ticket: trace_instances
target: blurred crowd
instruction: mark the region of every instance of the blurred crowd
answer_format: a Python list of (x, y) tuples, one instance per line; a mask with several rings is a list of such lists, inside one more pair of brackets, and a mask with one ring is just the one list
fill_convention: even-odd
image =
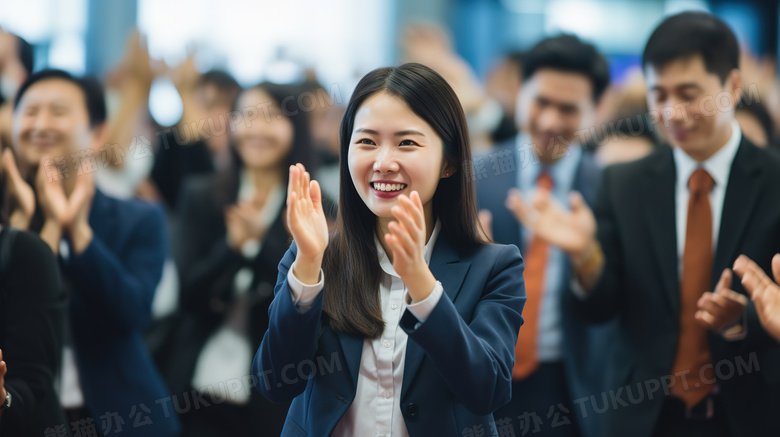
[[(194, 53), (175, 67), (150, 57), (143, 34), (130, 34), (122, 61), (105, 78), (79, 77), (33, 65), (33, 47), (15, 34), (0, 31), (0, 143), (3, 147), (0, 179), (0, 343), (0, 395), (11, 394), (10, 406), (0, 411), (0, 435), (34, 436), (275, 436), (281, 433), (288, 405), (270, 403), (254, 389), (250, 366), (268, 325), (268, 311), (277, 279), (277, 266), (292, 241), (285, 222), (287, 171), (291, 164), (303, 163), (322, 187), (330, 217), (337, 215), (339, 128), (346, 101), (318, 82), (317, 71), (308, 71), (304, 82), (289, 84), (263, 82), (244, 88), (225, 70), (197, 71)], [(551, 164), (535, 154), (540, 144), (560, 143), (560, 157), (586, 156), (596, 169), (637, 160), (668, 146), (663, 115), (650, 110), (644, 72), (638, 67), (611, 81), (606, 60), (593, 47), (568, 34), (550, 39), (574, 58), (592, 55), (598, 65), (571, 81), (554, 73), (579, 71), (532, 51), (506, 53), (482, 79), (457, 52), (445, 31), (432, 25), (415, 25), (403, 32), (400, 62), (424, 63), (442, 75), (457, 93), (467, 118), (476, 181), (510, 179), (510, 192), (477, 191), (483, 228), (497, 242), (518, 244), (525, 258), (527, 241), (519, 229), (529, 221), (526, 200), (532, 197), (515, 175), (530, 164)], [(623, 370), (594, 362), (570, 372), (566, 364), (574, 352), (605, 357), (621, 353), (613, 347), (619, 328), (615, 322), (577, 331), (586, 338), (568, 340), (567, 313), (553, 303), (540, 306), (538, 330), (528, 347), (538, 348), (539, 359), (562, 367), (530, 367), (522, 377), (544, 370), (563, 377), (558, 392), (597, 395), (610, 388), (604, 374)], [(758, 147), (780, 150), (780, 88), (775, 59), (757, 57), (741, 49), (742, 97), (734, 112), (743, 136)], [(182, 98), (182, 118), (173, 126), (158, 126), (149, 113), (149, 89), (158, 78), (169, 78)], [(576, 418), (570, 401), (564, 415), (578, 426), (567, 435), (602, 435), (598, 415)], [(589, 202), (599, 178), (578, 176), (576, 165), (558, 172)], [(521, 411), (559, 404), (566, 394), (511, 408)], [(570, 279), (562, 260), (559, 276), (544, 296)], [(549, 421), (553, 417), (546, 409), (537, 413)], [(561, 261), (564, 251), (548, 255)]]

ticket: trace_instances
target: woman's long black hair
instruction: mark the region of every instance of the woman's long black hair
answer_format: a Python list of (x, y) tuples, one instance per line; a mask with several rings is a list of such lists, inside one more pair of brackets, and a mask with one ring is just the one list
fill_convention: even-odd
[(385, 329), (380, 307), (379, 284), (381, 272), (374, 238), (377, 218), (363, 202), (354, 185), (348, 168), (348, 155), (355, 116), (360, 107), (369, 97), (383, 92), (402, 99), (414, 113), (428, 123), (442, 140), (444, 160), (457, 171), (451, 176), (440, 180), (433, 197), (433, 213), (443, 223), (439, 238), (445, 238), (458, 249), (467, 249), (485, 243), (480, 233), (469, 139), (464, 112), (455, 92), (440, 75), (428, 67), (414, 62), (395, 67), (389, 67), (373, 70), (361, 79), (350, 99), (340, 127), (340, 182), (337, 220), (323, 262), (325, 281), (324, 309), (333, 330), (376, 339)]

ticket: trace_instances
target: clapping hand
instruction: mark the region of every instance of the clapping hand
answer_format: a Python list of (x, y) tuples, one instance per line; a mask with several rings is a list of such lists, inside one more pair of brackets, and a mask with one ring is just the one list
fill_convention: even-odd
[(705, 292), (699, 299), (697, 303), (698, 310), (695, 314), (695, 319), (703, 326), (709, 329), (719, 331), (734, 323), (743, 312), (748, 301), (747, 297), (730, 289), (732, 280), (732, 274), (730, 269), (724, 269), (716, 287), (714, 292)]
[(520, 223), (536, 237), (539, 237), (575, 257), (586, 252), (595, 239), (596, 227), (596, 221), (592, 212), (579, 193), (575, 192), (570, 195), (570, 211), (568, 211), (554, 199), (548, 190), (540, 189), (536, 192), (530, 203), (527, 204), (519, 190), (513, 189), (508, 194), (505, 205), (515, 216)]
[(422, 202), (418, 192), (414, 190), (409, 197), (403, 194), (398, 197), (400, 203), (391, 209), (392, 214), (398, 220), (388, 223), (389, 233), (384, 236), (385, 241), (392, 252), (392, 262), (394, 268), (406, 286), (412, 299), (417, 302), (425, 299), (435, 287), (436, 281), (424, 258), (424, 249), (426, 242), (426, 230), (425, 219)]
[(32, 188), (22, 177), (16, 164), (15, 158), (10, 148), (2, 152), (2, 166), (6, 175), (9, 194), (15, 205), (10, 217), (10, 225), (23, 230), (28, 229), (35, 211), (35, 195)]
[(742, 284), (754, 302), (760, 321), (765, 330), (777, 340), (780, 341), (780, 284), (780, 254), (776, 254), (772, 260), (772, 267), (774, 283), (770, 278), (757, 264), (745, 255), (740, 255), (734, 263), (734, 270), (742, 279)]
[(316, 180), (312, 180), (301, 163), (290, 167), (287, 201), (287, 223), (297, 246), (296, 262), (293, 268), (295, 276), (305, 284), (313, 284), (317, 283), (324, 253), (329, 240), (327, 219), (323, 210), (321, 188)]

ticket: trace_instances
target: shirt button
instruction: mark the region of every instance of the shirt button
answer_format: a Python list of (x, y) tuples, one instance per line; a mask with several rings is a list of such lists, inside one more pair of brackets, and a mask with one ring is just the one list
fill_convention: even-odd
[(392, 343), (388, 341), (384, 342), (384, 347), (386, 348), (390, 348), (392, 345)]
[(383, 394), (384, 397), (386, 398), (390, 398), (390, 393), (387, 391), (386, 390)]
[(396, 310), (398, 307), (398, 305), (396, 304), (392, 304), (391, 307), (392, 310)]

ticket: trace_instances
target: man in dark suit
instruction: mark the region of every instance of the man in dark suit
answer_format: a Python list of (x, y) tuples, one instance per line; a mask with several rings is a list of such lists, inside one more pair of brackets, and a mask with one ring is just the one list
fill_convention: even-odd
[(540, 222), (557, 224), (541, 231), (550, 242), (566, 238), (581, 288), (570, 296), (582, 315), (597, 321), (617, 317), (620, 324), (618, 371), (611, 377), (610, 392), (577, 405), (584, 410), (601, 411), (609, 418), (605, 436), (757, 436), (780, 435), (780, 423), (775, 417), (780, 408), (780, 348), (761, 327), (754, 304), (748, 302), (740, 283), (732, 282), (729, 268), (740, 253), (767, 264), (780, 244), (780, 203), (776, 202), (776, 191), (780, 183), (780, 159), (743, 138), (733, 115), (743, 81), (738, 67), (739, 50), (736, 38), (726, 24), (710, 14), (689, 12), (667, 18), (651, 35), (643, 55), (651, 114), (656, 115), (673, 148), (664, 147), (642, 160), (608, 168), (604, 172), (593, 215), (586, 206), (565, 213), (550, 202), (533, 208)]
[(532, 414), (536, 423), (532, 429), (544, 436), (598, 435), (598, 415), (576, 416), (572, 400), (605, 390), (603, 358), (608, 355), (615, 326), (592, 327), (575, 318), (573, 307), (567, 299), (571, 280), (571, 265), (563, 250), (534, 237), (537, 223), (530, 223), (525, 199), (553, 197), (568, 204), (570, 195), (575, 202), (592, 202), (601, 171), (591, 151), (584, 148), (579, 134), (592, 125), (596, 108), (609, 81), (607, 61), (592, 45), (584, 43), (574, 36), (563, 35), (543, 40), (524, 55), (523, 72), (524, 86), (518, 102), (519, 127), (523, 133), (477, 159), (499, 171), (477, 180), (477, 195), (480, 208), (490, 213), (492, 236), (497, 243), (517, 245), (521, 250), (528, 265), (525, 274), (528, 299), (524, 314), (526, 323), (521, 329), (516, 351), (512, 401), (495, 413), (496, 419), (511, 418), (518, 436), (522, 433), (524, 414)]
[[(173, 436), (179, 433), (179, 422), (167, 392), (142, 340), (141, 333), (150, 316), (152, 300), (168, 248), (164, 215), (160, 207), (138, 200), (125, 201), (111, 198), (96, 190), (91, 175), (98, 167), (91, 151), (98, 150), (104, 140), (106, 110), (102, 90), (96, 82), (75, 78), (60, 70), (45, 70), (34, 74), (21, 86), (14, 103), (14, 142), (23, 173), (36, 180), (35, 214), (24, 213), (25, 225), (36, 231), (60, 258), (66, 284), (71, 294), (69, 333), (66, 337), (60, 395), (69, 423), (65, 425), (77, 435), (105, 435), (119, 432), (128, 436)], [(33, 195), (32, 190), (16, 189), (13, 196)]]

